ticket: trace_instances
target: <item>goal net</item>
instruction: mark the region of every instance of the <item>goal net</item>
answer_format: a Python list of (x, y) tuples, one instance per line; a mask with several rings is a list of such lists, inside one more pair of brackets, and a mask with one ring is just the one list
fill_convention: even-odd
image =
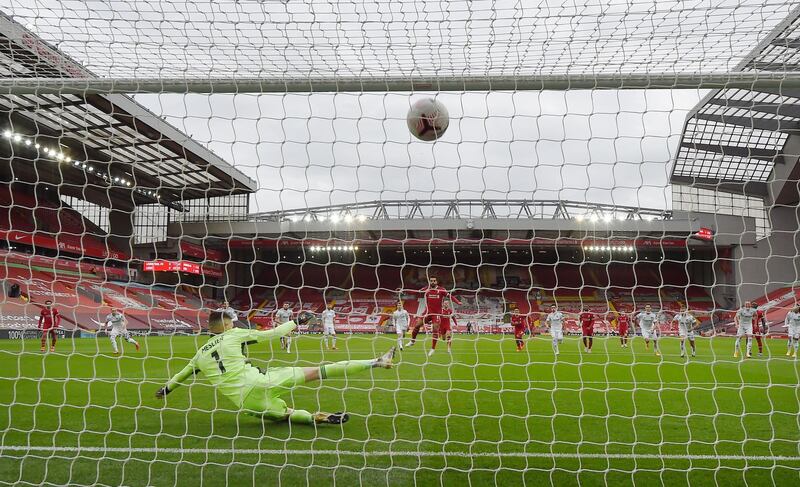
[(371, 485), (690, 483), (760, 485), (797, 483), (800, 438), (798, 385), (800, 202), (800, 9), (788, 2), (492, 2), (403, 1), (89, 2), (0, 0), (0, 179), (0, 392), (0, 483), (16, 484)]

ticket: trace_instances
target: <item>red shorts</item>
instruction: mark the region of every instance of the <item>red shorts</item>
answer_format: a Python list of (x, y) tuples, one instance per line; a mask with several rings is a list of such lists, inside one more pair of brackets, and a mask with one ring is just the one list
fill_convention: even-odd
[(438, 334), (443, 335), (449, 332), (451, 332), (451, 327), (450, 323), (439, 323), (438, 328)]
[(594, 327), (593, 325), (587, 326), (583, 326), (582, 324), (582, 330), (583, 336), (592, 336), (594, 331)]
[(514, 327), (514, 332), (515, 338), (522, 338), (525, 332), (525, 327)]
[(762, 331), (760, 325), (756, 324), (754, 324), (753, 327), (752, 332), (753, 330), (753, 335), (758, 335), (759, 337), (762, 333)]
[(619, 324), (619, 329), (618, 331), (620, 336), (627, 336), (628, 334), (628, 325), (626, 324), (621, 324), (620, 326)]
[(437, 314), (431, 314), (433, 313), (424, 315), (423, 319), (423, 323), (426, 324), (438, 324), (440, 323), (441, 315)]

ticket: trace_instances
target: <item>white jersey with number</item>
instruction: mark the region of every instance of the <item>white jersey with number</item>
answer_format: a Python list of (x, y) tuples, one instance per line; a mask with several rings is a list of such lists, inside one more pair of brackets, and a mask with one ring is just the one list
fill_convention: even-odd
[(275, 312), (275, 319), (278, 325), (286, 323), (292, 320), (293, 313), (291, 309), (287, 309), (281, 308)]
[(321, 319), (323, 327), (323, 332), (326, 334), (335, 334), (335, 324), (334, 322), (336, 314), (335, 311), (329, 309), (321, 312)]
[(410, 317), (409, 313), (405, 310), (397, 310), (392, 313), (392, 321), (395, 328), (398, 333), (407, 330), (409, 327), (410, 321)]
[(688, 336), (693, 335), (693, 329), (696, 321), (694, 316), (687, 312), (675, 314), (674, 320), (678, 323), (679, 333), (680, 336)]
[(789, 336), (796, 336), (800, 334), (800, 313), (792, 311), (790, 311), (787, 315), (785, 319), (785, 324), (788, 329)]

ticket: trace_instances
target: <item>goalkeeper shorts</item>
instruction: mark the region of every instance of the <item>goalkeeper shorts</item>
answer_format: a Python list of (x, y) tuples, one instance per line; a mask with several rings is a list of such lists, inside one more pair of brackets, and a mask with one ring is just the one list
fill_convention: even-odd
[(299, 367), (277, 367), (267, 369), (259, 376), (256, 383), (242, 403), (242, 409), (249, 414), (276, 421), (285, 419), (288, 407), (280, 397), (289, 392), (295, 387), (305, 383), (304, 369)]

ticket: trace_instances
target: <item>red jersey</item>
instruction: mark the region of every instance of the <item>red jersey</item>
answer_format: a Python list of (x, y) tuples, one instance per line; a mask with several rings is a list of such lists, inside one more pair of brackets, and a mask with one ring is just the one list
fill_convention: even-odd
[(521, 314), (511, 314), (511, 323), (515, 330), (522, 330), (526, 327), (527, 317)]
[(38, 328), (45, 330), (60, 326), (60, 322), (61, 318), (59, 313), (56, 308), (52, 308), (52, 310), (46, 308), (41, 311), (39, 319)]
[(457, 325), (457, 321), (453, 315), (453, 309), (442, 310), (439, 325), (439, 330), (451, 330), (451, 320), (453, 325)]
[(584, 312), (580, 314), (579, 318), (582, 328), (589, 328), (593, 327), (594, 323), (594, 315), (589, 312)]
[(420, 292), (424, 293), (426, 304), (426, 314), (442, 314), (443, 304), (444, 300), (449, 296), (452, 301), (457, 304), (461, 304), (461, 302), (442, 287), (433, 288), (427, 287), (421, 290)]
[(627, 329), (629, 325), (630, 321), (630, 319), (628, 315), (619, 315), (617, 319), (618, 327), (621, 329)]
[(759, 309), (754, 316), (753, 321), (753, 332), (757, 334), (761, 334), (761, 324), (765, 318), (765, 314), (763, 310)]

